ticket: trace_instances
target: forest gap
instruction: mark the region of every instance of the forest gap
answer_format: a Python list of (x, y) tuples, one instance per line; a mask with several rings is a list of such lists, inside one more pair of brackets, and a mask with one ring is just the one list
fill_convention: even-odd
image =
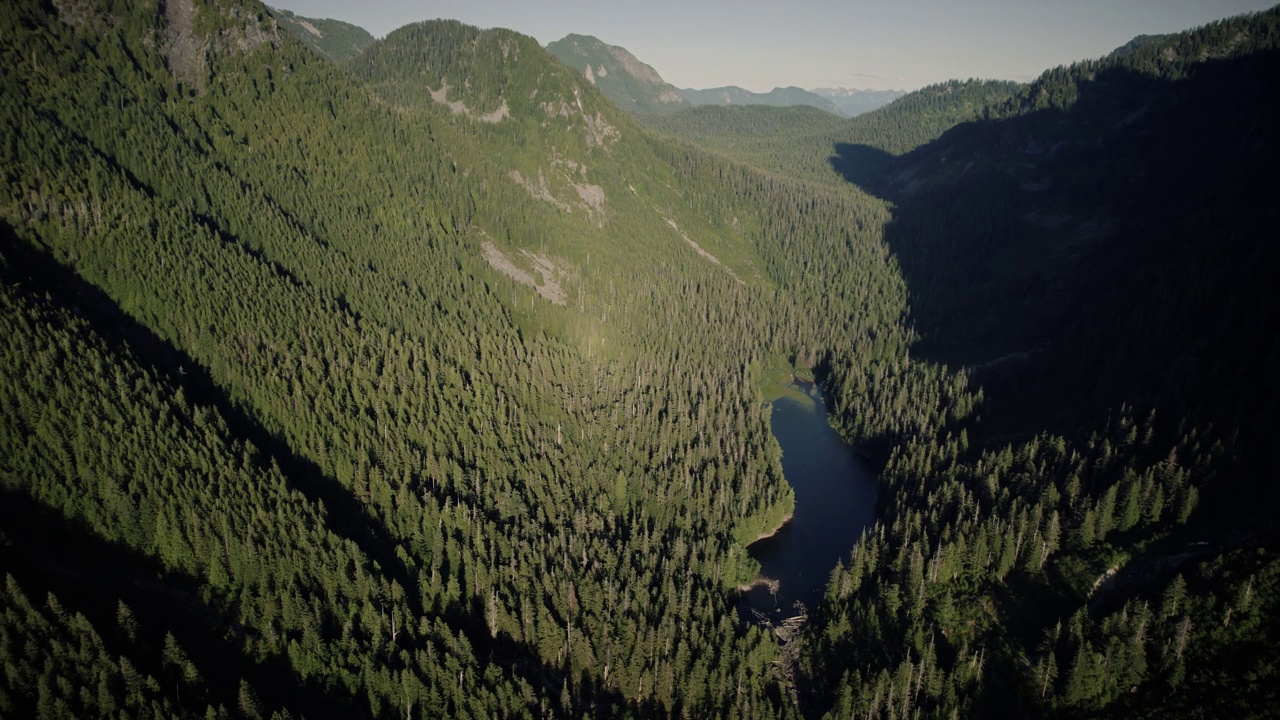
[(761, 576), (744, 594), (740, 612), (745, 622), (762, 617), (776, 624), (801, 612), (796, 603), (811, 609), (820, 598), (833, 568), (844, 559), (863, 532), (874, 521), (877, 498), (876, 478), (867, 466), (829, 424), (826, 404), (819, 385), (794, 378), (786, 387), (788, 391), (772, 402), (771, 429), (783, 451), (783, 471), (796, 496), (793, 517), (773, 534), (750, 545), (748, 551), (761, 565)]

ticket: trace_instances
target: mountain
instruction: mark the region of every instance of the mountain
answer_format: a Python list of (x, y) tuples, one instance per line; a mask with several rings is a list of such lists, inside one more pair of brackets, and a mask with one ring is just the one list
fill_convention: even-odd
[(545, 48), (560, 61), (583, 74), (587, 82), (596, 86), (614, 103), (628, 112), (654, 113), (659, 114), (672, 112), (688, 105), (678, 89), (664, 81), (652, 67), (640, 61), (624, 48), (607, 44), (594, 37), (572, 34), (550, 44)]
[(707, 89), (681, 89), (680, 92), (688, 103), (694, 106), (715, 105), (761, 105), (785, 107), (803, 105), (811, 106), (839, 116), (840, 111), (831, 100), (797, 87), (778, 87), (766, 93), (757, 93), (735, 86)]
[(807, 105), (784, 107), (761, 105), (706, 105), (663, 116), (646, 117), (642, 120), (647, 126), (672, 137), (754, 167), (791, 176), (809, 182), (821, 182), (833, 187), (845, 185), (843, 178), (822, 163), (836, 143), (833, 138), (842, 137), (849, 120)]
[[(863, 708), (912, 690), (887, 674), (895, 666), (913, 676), (949, 665), (953, 682), (987, 686), (958, 708), (960, 716), (1107, 714), (1116, 717), (1157, 717), (1189, 708), (1211, 715), (1265, 716), (1277, 668), (1265, 647), (1280, 629), (1275, 613), (1244, 602), (1255, 582), (1275, 583), (1279, 492), (1259, 475), (1274, 462), (1280, 397), (1266, 381), (1278, 357), (1272, 276), (1280, 266), (1271, 230), (1280, 219), (1267, 196), (1280, 145), (1268, 129), (1280, 121), (1269, 90), (1280, 73), (1279, 12), (1274, 10), (1140, 43), (1103, 59), (1057, 68), (922, 143), (883, 125), (864, 142), (836, 147), (845, 177), (892, 203), (896, 213), (885, 234), (911, 289), (921, 358), (964, 368), (987, 398), (983, 422), (929, 455), (944, 461), (922, 465), (890, 459), (882, 476), (896, 492), (883, 522), (905, 527), (923, 512), (938, 517), (860, 548), (818, 614), (811, 638), (849, 636), (810, 656), (818, 707)], [(912, 638), (925, 638), (918, 654), (892, 659), (873, 649)], [(915, 708), (928, 715), (955, 706), (944, 694), (916, 696)], [(829, 391), (857, 403), (867, 388), (836, 386)], [(920, 594), (883, 594), (891, 577)], [(870, 671), (828, 671), (834, 657)], [(995, 662), (976, 676), (966, 676), (965, 655), (978, 665)], [(1258, 625), (1235, 627), (1242, 610)], [(1236, 688), (1235, 672), (1257, 673)], [(1094, 673), (1108, 663), (1122, 674)], [(1020, 553), (1028, 537), (1038, 550)]]
[[(826, 183), (846, 181), (887, 200), (895, 210), (884, 235), (910, 287), (918, 358), (963, 370), (984, 396), (982, 422), (967, 423), (964, 434), (888, 460), (882, 474), (895, 499), (884, 509), (885, 537), (860, 544), (804, 636), (825, 648), (802, 657), (812, 714), (877, 713), (886, 698), (912, 696), (906, 677), (923, 677), (922, 684), (973, 683), (974, 693), (958, 705), (942, 693), (916, 695), (912, 705), (927, 716), (1096, 715), (1155, 717), (1188, 709), (1263, 718), (1276, 668), (1265, 648), (1279, 636), (1275, 612), (1242, 602), (1256, 584), (1277, 582), (1275, 517), (1280, 495), (1265, 479), (1280, 414), (1280, 399), (1266, 379), (1278, 355), (1270, 278), (1280, 266), (1268, 229), (1280, 221), (1266, 197), (1277, 152), (1270, 90), (1280, 68), (1274, 37), (1280, 14), (1273, 10), (1170, 36), (1143, 38), (1102, 59), (1054, 69), (1030, 84), (958, 81), (931, 86), (837, 128), (782, 113), (684, 111), (654, 125), (708, 149), (776, 173)], [(854, 423), (875, 409), (866, 384), (844, 389), (836, 379), (826, 389)], [(1091, 663), (1118, 663), (1156, 685), (1091, 674)], [(1040, 552), (1021, 556), (1019, 538), (1039, 533)], [(1243, 607), (1253, 609), (1249, 629), (1232, 630)], [(976, 676), (967, 676), (965, 656), (977, 667), (998, 660)], [(897, 658), (879, 652), (885, 647), (916, 647)], [(920, 587), (914, 600), (892, 587)], [(1257, 678), (1232, 687), (1242, 672)]]
[[(1121, 55), (1051, 70), (1029, 85), (972, 81), (939, 84), (849, 121), (806, 107), (703, 107), (641, 122), (527, 35), (448, 21), (413, 23), (340, 65), (313, 51), (254, 0), (83, 3), (18, 0), (0, 10), (0, 169), (0, 658), (0, 713), (6, 716), (251, 717), (1268, 717), (1280, 675), (1280, 496), (1272, 481), (1280, 426), (1274, 189), (1278, 10), (1169, 36)], [(823, 599), (779, 628), (739, 617), (736, 603), (760, 570), (747, 545), (782, 526), (795, 507), (771, 425), (767, 388), (796, 373), (819, 379), (833, 426), (878, 468), (877, 523), (833, 564)]]
[[(911, 337), (901, 318), (906, 294), (868, 220), (883, 216), (879, 202), (767, 176), (655, 136), (526, 36), (439, 20), (398, 29), (340, 68), (304, 45), (255, 2), (51, 6), (12, 2), (2, 14), (4, 178), (0, 200), (1, 427), (4, 714), (38, 716), (60, 706), (77, 715), (538, 716), (793, 715), (768, 629), (734, 621), (734, 589), (757, 574), (745, 544), (780, 525), (793, 505), (758, 387), (798, 363), (812, 366), (826, 345), (846, 347), (861, 372), (893, 376)], [(922, 367), (909, 382), (942, 385), (942, 374)], [(921, 397), (952, 397), (951, 382)]]
[(275, 8), (267, 8), (278, 23), (318, 53), (336, 62), (342, 62), (357, 56), (375, 42), (375, 38), (362, 28), (352, 24), (332, 19), (320, 19), (303, 17), (286, 10)]
[(840, 111), (832, 101), (797, 87), (777, 88), (767, 93), (756, 93), (734, 86), (702, 90), (678, 89), (664, 81), (652, 67), (642, 62), (624, 48), (607, 44), (594, 37), (571, 34), (562, 39), (548, 44), (546, 49), (560, 61), (581, 73), (588, 82), (598, 87), (611, 101), (627, 112), (666, 115), (691, 106), (716, 105), (753, 105), (786, 106), (809, 105), (839, 116)]
[(811, 92), (822, 97), (826, 98), (836, 105), (839, 113), (847, 117), (853, 117), (876, 109), (892, 102), (907, 93), (900, 90), (873, 90), (838, 88), (815, 88)]

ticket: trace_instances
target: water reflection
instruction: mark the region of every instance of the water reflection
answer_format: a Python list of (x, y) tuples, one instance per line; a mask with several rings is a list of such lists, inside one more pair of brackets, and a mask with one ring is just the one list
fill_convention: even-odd
[(796, 382), (789, 386), (794, 391), (772, 403), (771, 428), (783, 451), (782, 464), (785, 476), (795, 493), (795, 510), (791, 521), (772, 536), (752, 544), (747, 550), (762, 566), (762, 580), (743, 596), (743, 619), (758, 618), (757, 613), (775, 623), (798, 612), (801, 607), (812, 607), (821, 596), (836, 562), (846, 559), (854, 543), (874, 520), (877, 495), (876, 479), (864, 461), (841, 439), (828, 422), (827, 409), (819, 387), (810, 383)]

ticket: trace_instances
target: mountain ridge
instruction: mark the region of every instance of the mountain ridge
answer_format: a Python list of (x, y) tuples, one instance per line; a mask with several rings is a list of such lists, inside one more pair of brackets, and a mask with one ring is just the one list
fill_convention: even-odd
[(267, 6), (269, 11), (275, 19), (295, 36), (317, 52), (335, 62), (341, 63), (357, 56), (375, 42), (375, 38), (363, 28), (353, 24), (337, 20), (305, 17), (286, 10)]
[(668, 113), (685, 106), (686, 102), (678, 89), (663, 80), (652, 67), (642, 62), (624, 48), (607, 44), (595, 37), (572, 34), (549, 44), (545, 48), (560, 61), (580, 72), (589, 83), (596, 86), (619, 107), (631, 112)]
[(681, 93), (692, 106), (715, 105), (760, 105), (786, 107), (800, 105), (808, 105), (838, 116), (844, 115), (833, 101), (815, 93), (795, 86), (777, 87), (767, 93), (756, 93), (737, 86), (727, 86), (718, 88), (698, 89), (681, 89)]
[(869, 91), (838, 89), (827, 89), (829, 95), (792, 86), (776, 88), (761, 94), (734, 85), (707, 89), (677, 88), (664, 80), (653, 67), (641, 61), (624, 48), (608, 44), (593, 36), (571, 34), (545, 46), (557, 59), (581, 73), (591, 83), (597, 86), (618, 106), (630, 112), (661, 115), (667, 115), (689, 107), (712, 105), (761, 105), (782, 107), (808, 105), (838, 116), (852, 116), (880, 106), (902, 94), (898, 91)]
[[(1120, 658), (1120, 638), (1153, 632), (1173, 643), (1193, 616), (1238, 612), (1231, 598), (1252, 573), (1274, 578), (1276, 491), (1250, 468), (1270, 465), (1280, 397), (1260, 387), (1277, 352), (1267, 277), (1280, 263), (1267, 229), (1277, 222), (1274, 206), (1259, 201), (1280, 148), (1274, 136), (1253, 129), (1277, 123), (1268, 85), (1280, 72), (1275, 40), (1280, 11), (1272, 10), (1138, 43), (1104, 58), (1055, 69), (918, 145), (853, 143), (836, 148), (845, 177), (893, 203), (897, 214), (885, 232), (911, 288), (921, 341), (914, 349), (933, 361), (963, 365), (987, 396), (985, 429), (961, 440), (986, 449), (941, 467), (888, 463), (884, 475), (905, 493), (925, 476), (930, 498), (1017, 486), (1030, 471), (1028, 490), (1049, 499), (1086, 492), (1075, 531), (1041, 530), (1041, 542), (1057, 537), (1061, 585), (1010, 565), (1008, 578), (976, 594), (995, 603), (980, 623), (989, 628), (951, 643), (981, 642), (992, 656), (1026, 658), (1034, 670), (1023, 680), (986, 674), (982, 682), (1024, 688), (975, 698), (972, 714), (1103, 712), (1153, 718), (1180, 708), (1215, 707), (1228, 714), (1264, 717), (1266, 679), (1232, 690), (1225, 670), (1238, 647), (1240, 666), (1274, 677), (1264, 651), (1221, 622), (1197, 636), (1203, 647), (1194, 660), (1133, 649), (1129, 659), (1165, 678), (1153, 687), (1090, 674), (1091, 661)], [(973, 602), (972, 576), (958, 565), (935, 597), (905, 614), (857, 589), (831, 596), (812, 637), (828, 637), (857, 614), (895, 618), (905, 633), (923, 631), (947, 617), (962, 597)], [(811, 669), (829, 688), (819, 707), (859, 707), (890, 691), (891, 683), (865, 674), (838, 679), (815, 663)], [(977, 524), (951, 545), (953, 553), (992, 541)], [(844, 588), (857, 588), (874, 559), (853, 557)], [(1043, 608), (1058, 607), (1059, 626), (1016, 607), (1030, 597)], [(901, 519), (927, 506), (948, 515), (923, 495), (888, 514)], [(897, 535), (880, 549), (885, 568), (907, 554)], [(1137, 512), (1159, 507), (1174, 522), (1152, 524)], [(1276, 638), (1276, 618), (1267, 611), (1258, 633)], [(947, 529), (927, 523), (918, 535), (925, 544)], [(854, 630), (864, 648), (884, 642), (877, 634)], [(1007, 627), (1025, 623), (1033, 627), (1019, 644)], [(1193, 586), (1200, 599), (1181, 606), (1182, 591)], [(845, 657), (856, 648), (834, 643), (830, 656)], [(1054, 502), (1027, 511), (1042, 518)], [(1061, 505), (1052, 517), (1070, 518), (1074, 513)], [(1183, 554), (1188, 548), (1209, 547), (1205, 555)], [(1133, 478), (1152, 477), (1149, 492)], [(1117, 443), (1128, 448), (1111, 461)]]

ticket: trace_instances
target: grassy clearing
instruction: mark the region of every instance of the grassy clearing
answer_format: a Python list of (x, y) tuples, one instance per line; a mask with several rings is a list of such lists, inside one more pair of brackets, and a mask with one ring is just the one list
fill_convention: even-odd
[(774, 358), (769, 364), (762, 367), (758, 373), (757, 378), (758, 387), (765, 401), (771, 403), (785, 397), (798, 401), (813, 402), (812, 398), (806, 393), (795, 386), (793, 381), (797, 379), (812, 381), (812, 372), (806, 368), (797, 368), (783, 358)]

